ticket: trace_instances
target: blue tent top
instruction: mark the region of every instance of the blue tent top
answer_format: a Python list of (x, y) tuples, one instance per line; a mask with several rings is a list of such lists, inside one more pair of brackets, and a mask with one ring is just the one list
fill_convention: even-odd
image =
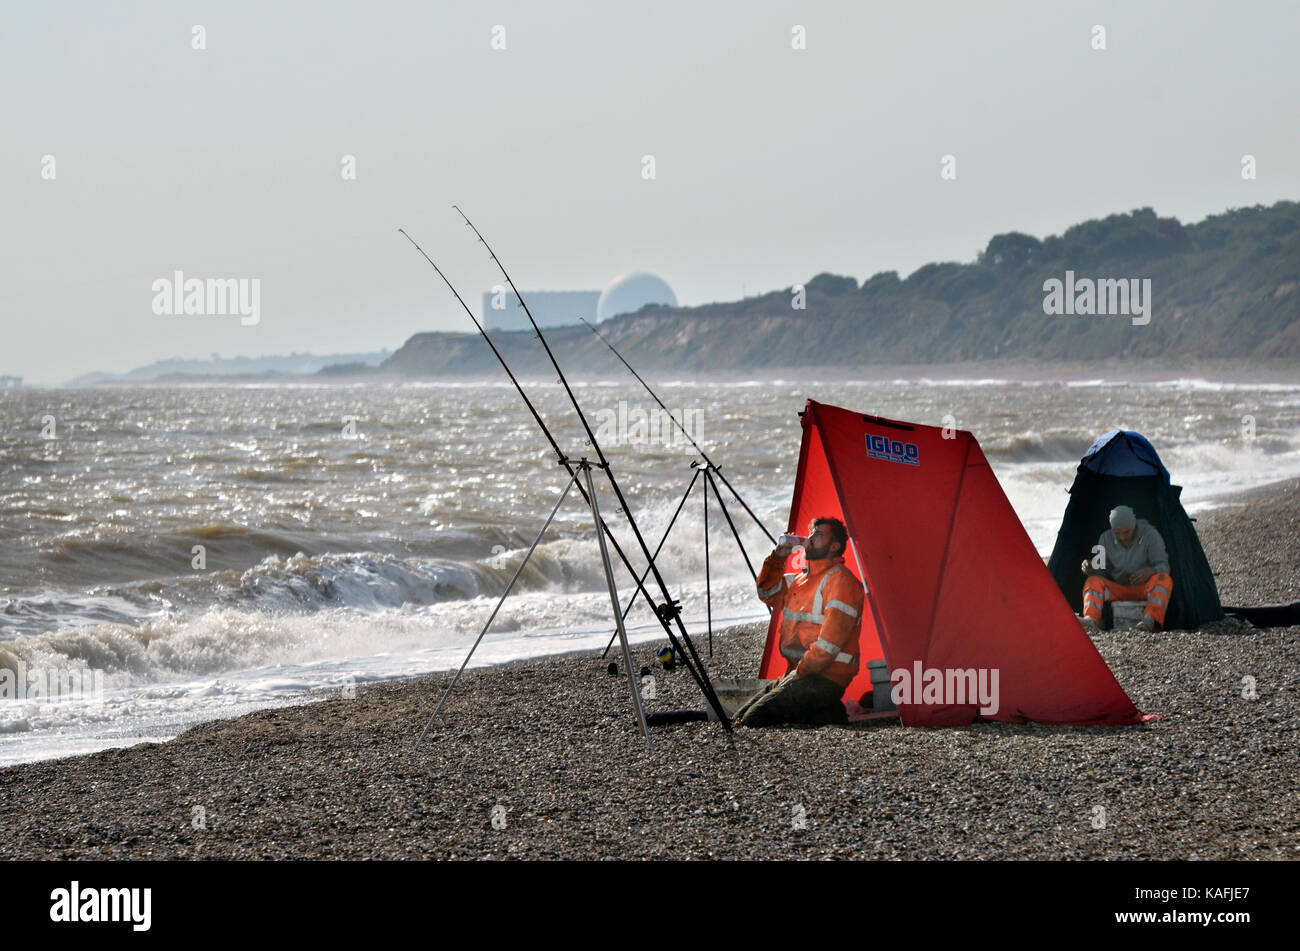
[(1099, 437), (1085, 453), (1080, 466), (1101, 475), (1126, 477), (1160, 475), (1167, 485), (1170, 481), (1170, 475), (1150, 442), (1138, 432), (1114, 429)]

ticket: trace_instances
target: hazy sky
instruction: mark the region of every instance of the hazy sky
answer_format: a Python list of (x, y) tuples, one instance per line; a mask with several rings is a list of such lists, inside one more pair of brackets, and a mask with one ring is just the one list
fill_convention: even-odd
[[(5, 3), (0, 8), (0, 309), (4, 323), (0, 371), (50, 383), (93, 369), (120, 371), (166, 357), (394, 349), (417, 330), (473, 329), (433, 271), (395, 231), (403, 225), (446, 270), (473, 307), (499, 276), (450, 206), (456, 201), (474, 218), (524, 289), (599, 289), (620, 273), (644, 268), (665, 277), (688, 306), (786, 286), (827, 270), (863, 279), (885, 268), (907, 273), (930, 260), (969, 260), (997, 232), (1057, 233), (1080, 220), (1148, 205), (1188, 222), (1233, 207), (1300, 198), (1300, 3), (1084, 2), (812, 3), (808, 2), (252, 3)], [(155, 316), (151, 283), (180, 269), (187, 277), (260, 279), (260, 323), (246, 327), (237, 317)], [(1256, 155), (1258, 179), (1242, 181), (1241, 157)], [(940, 179), (942, 156), (956, 156), (957, 180)], [(1093, 25), (1105, 26), (1105, 51), (1093, 50)], [(342, 178), (343, 156), (355, 156), (356, 180)], [(791, 49), (795, 25), (806, 29), (806, 50)], [(643, 178), (644, 155), (654, 155), (656, 178)], [(495, 26), (504, 27), (505, 50), (492, 49)], [(196, 24), (204, 27), (206, 49), (194, 49)]]

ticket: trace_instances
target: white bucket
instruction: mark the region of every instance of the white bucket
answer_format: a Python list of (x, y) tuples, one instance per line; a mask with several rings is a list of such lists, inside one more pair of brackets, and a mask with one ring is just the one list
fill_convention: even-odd
[(1144, 617), (1147, 601), (1112, 601), (1112, 629), (1117, 630), (1124, 630), (1134, 626)]

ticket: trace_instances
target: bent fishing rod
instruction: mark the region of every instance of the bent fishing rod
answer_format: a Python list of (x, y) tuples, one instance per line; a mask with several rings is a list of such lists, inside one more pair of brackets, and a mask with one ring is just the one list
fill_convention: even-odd
[[(399, 232), (407, 239), (434, 269), (472, 321), (511, 381), (563, 466), (575, 482), (580, 494), (590, 507), (590, 500), (587, 492), (575, 475), (577, 466), (561, 449), (539, 413), (500, 352), (470, 308), (442, 270), (412, 237), (399, 227)], [(686, 667), (711, 703), (727, 731), (731, 732), (731, 725), (707, 678), (702, 672), (702, 663), (698, 672), (687, 662)], [(676, 650), (683, 650), (673, 633), (667, 615), (669, 611), (662, 609), (639, 579), (636, 585)], [(602, 517), (597, 527), (597, 531), (603, 531), (631, 577), (637, 580), (637, 573), (612, 530)], [(669, 608), (673, 603), (661, 581), (666, 603), (662, 608)], [(607, 463), (602, 457), (602, 463), (608, 473)]]
[[(399, 232), (407, 239), (435, 270), (449, 288), (487, 343), (519, 394), (561, 463), (574, 479), (576, 466), (561, 449), (544, 421), (504, 359), (502, 355), (481, 324), (442, 270), (404, 230), (399, 228)], [(636, 573), (608, 525), (602, 519), (600, 527), (609, 538), (628, 571), (636, 578)], [(658, 616), (658, 605), (643, 585), (637, 585), (653, 610)], [(580, 479), (575, 483), (584, 501), (590, 508), (590, 501)]]
[(682, 423), (672, 413), (649, 385), (600, 331), (584, 318), (579, 319), (600, 339), (641, 384), (647, 392), (664, 411), (704, 460), (707, 465), (722, 482), (773, 544), (776, 545), (776, 538), (770, 533), (745, 501), (721, 472), (721, 468), (714, 463), (689, 433)]
[[(664, 600), (662, 612), (671, 616), (676, 623), (686, 648), (686, 655), (698, 666), (700, 673), (696, 678), (707, 699), (727, 731), (731, 732), (731, 725), (714, 690), (682, 620), (677, 602), (672, 599), (665, 581), (636, 522), (628, 503), (590, 425), (540, 328), (515, 284), (499, 258), (477, 228), (458, 206), (452, 205), (474, 232), (505, 278), (533, 328), (561, 382), (594, 450), (641, 549)], [(680, 650), (680, 646), (669, 630), (669, 638), (674, 648)]]

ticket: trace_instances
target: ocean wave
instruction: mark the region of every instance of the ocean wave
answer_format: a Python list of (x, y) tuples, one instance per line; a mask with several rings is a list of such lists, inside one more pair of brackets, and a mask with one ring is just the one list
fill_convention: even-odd
[(1180, 378), (1146, 384), (1155, 388), (1191, 391), (1219, 392), (1238, 391), (1256, 391), (1286, 393), (1300, 393), (1300, 384), (1282, 383), (1221, 382), (1208, 380), (1201, 378)]
[(1004, 463), (1061, 462), (1071, 461), (1077, 462), (1094, 438), (1084, 433), (1059, 433), (1045, 434), (1030, 432), (1006, 437), (996, 436), (985, 442), (981, 439), (981, 447), (989, 460)]
[(97, 589), (87, 593), (48, 590), (7, 597), (0, 602), (0, 641), (31, 630), (52, 630), (64, 626), (75, 626), (109, 622), (129, 624), (159, 612), (165, 606), (151, 594)]
[[(218, 601), (269, 612), (299, 612), (340, 607), (366, 612), (498, 596), (512, 578), (527, 550), (496, 545), (493, 554), (459, 561), (368, 552), (305, 554), (267, 557), (232, 580), (230, 571), (213, 577)], [(538, 545), (515, 585), (516, 592), (599, 590), (604, 578), (594, 540), (558, 538)]]
[(301, 552), (289, 557), (270, 556), (242, 575), (235, 590), (226, 593), (227, 597), (268, 609), (291, 610), (336, 605), (370, 609), (475, 597), (478, 591), (478, 584), (473, 572), (464, 567), (372, 553), (308, 555)]
[(197, 677), (278, 664), (303, 662), (353, 652), (360, 654), (372, 652), (377, 630), (384, 627), (382, 622), (357, 616), (352, 612), (334, 612), (326, 618), (269, 614), (261, 611), (222, 607), (189, 617), (173, 616), (149, 620), (137, 625), (105, 624), (64, 629), (0, 643), (0, 669), (64, 671), (86, 669), (102, 673), (109, 688)]
[(1001, 386), (1018, 386), (1020, 382), (1001, 378), (939, 379), (923, 377), (911, 380), (897, 379), (891, 380), (890, 384), (901, 385), (945, 387), (978, 387)]

